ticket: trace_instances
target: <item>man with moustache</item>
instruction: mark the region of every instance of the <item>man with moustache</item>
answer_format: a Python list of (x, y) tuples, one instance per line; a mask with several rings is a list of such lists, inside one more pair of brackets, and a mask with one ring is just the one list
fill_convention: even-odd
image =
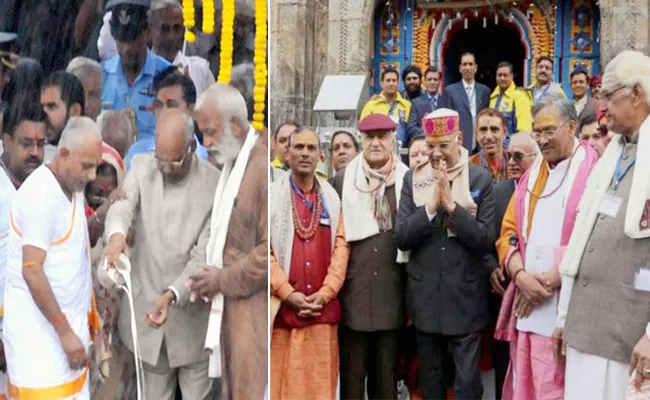
[(62, 71), (57, 71), (46, 78), (43, 83), (40, 96), (40, 101), (43, 108), (48, 117), (47, 143), (45, 149), (44, 162), (49, 162), (54, 158), (57, 153), (57, 146), (63, 130), (71, 117), (77, 117), (85, 114), (85, 95), (83, 87), (81, 83), (75, 76), (70, 73)]
[(439, 107), (455, 110), (459, 114), (460, 122), (460, 130), (463, 134), (458, 139), (462, 140), (462, 144), (470, 153), (474, 152), (477, 142), (475, 135), (476, 119), (479, 112), (489, 107), (490, 97), (490, 91), (488, 87), (475, 81), (478, 66), (475, 57), (472, 53), (462, 53), (459, 67), (462, 77), (461, 82), (454, 83), (445, 88)]
[[(205, 265), (205, 250), (209, 234), (209, 221), (214, 193), (220, 174), (215, 167), (195, 155), (194, 126), (192, 118), (179, 108), (163, 112), (157, 125), (155, 153), (136, 156), (122, 186), (127, 199), (115, 202), (109, 210), (105, 223), (108, 242), (103, 254), (111, 266), (124, 250), (132, 223), (135, 219), (135, 242), (139, 244), (131, 253), (132, 264), (138, 266), (131, 274), (133, 287), (142, 289), (134, 292), (134, 311), (144, 371), (145, 397), (168, 400), (175, 399), (176, 385), (180, 385), (183, 397), (202, 400), (209, 398), (214, 381), (208, 377), (208, 353), (203, 349), (204, 332), (207, 328), (210, 307), (204, 302), (190, 303), (190, 292), (185, 283), (191, 275)], [(121, 340), (133, 354), (131, 316), (127, 296), (122, 298), (118, 324)], [(165, 215), (162, 226), (160, 215)]]
[(489, 172), (496, 182), (500, 182), (507, 178), (506, 170), (508, 162), (507, 154), (504, 148), (504, 141), (506, 137), (506, 120), (502, 114), (494, 109), (489, 108), (481, 111), (477, 117), (476, 130), (476, 138), (481, 148), (480, 152), (470, 157), (469, 162), (480, 167)]
[(335, 172), (338, 172), (342, 170), (358, 155), (359, 149), (359, 144), (354, 136), (347, 131), (340, 130), (334, 133), (331, 139), (331, 161)]
[[(619, 54), (606, 66), (601, 94), (608, 127), (619, 134), (614, 136), (588, 181), (572, 237), (561, 263), (562, 286), (556, 329), (554, 333), (556, 357), (560, 362), (566, 362), (566, 386), (565, 399), (618, 399), (626, 397), (647, 397), (647, 389), (636, 390), (650, 381), (650, 339), (648, 335), (648, 312), (650, 305), (647, 262), (650, 255), (649, 204), (648, 175), (650, 171), (649, 159), (645, 156), (650, 148), (650, 110), (648, 77), (650, 73), (650, 58), (642, 52), (626, 50)], [(627, 386), (631, 379), (635, 387)]]
[(16, 193), (10, 215), (11, 227), (8, 240), (3, 330), (8, 380), (8, 391), (11, 397), (33, 396), (39, 398), (52, 398), (53, 393), (60, 398), (89, 398), (88, 374), (90, 335), (97, 337), (99, 326), (99, 317), (94, 306), (86, 219), (84, 212), (84, 187), (94, 179), (101, 158), (102, 146), (101, 135), (95, 123), (87, 117), (74, 117), (69, 120), (58, 144), (59, 151), (52, 162), (41, 166), (31, 173)]
[(407, 136), (408, 140), (418, 135), (422, 134), (421, 124), (423, 117), (438, 108), (440, 100), (439, 88), (442, 77), (442, 72), (435, 66), (430, 66), (425, 72), (425, 86), (426, 90), (417, 98), (412, 103), (412, 107), (407, 126)]
[(101, 99), (101, 103), (110, 103), (113, 110), (123, 110), (129, 117), (136, 128), (136, 137), (134, 141), (147, 140), (153, 140), (155, 131), (155, 120), (152, 110), (152, 104), (154, 97), (153, 79), (159, 73), (171, 65), (167, 60), (149, 50), (147, 46), (150, 39), (150, 27), (147, 17), (147, 13), (150, 7), (150, 0), (109, 0), (105, 10), (111, 11), (110, 26), (111, 35), (115, 38), (118, 55), (102, 63), (104, 85)]
[(551, 336), (554, 331), (560, 285), (559, 264), (573, 230), (580, 200), (590, 173), (598, 160), (597, 152), (588, 144), (579, 142), (575, 137), (576, 115), (572, 102), (557, 94), (544, 95), (533, 107), (534, 129), (532, 134), (540, 149), (543, 157), (538, 157), (525, 175), (520, 180), (504, 217), (499, 238), (496, 245), (500, 264), (512, 282), (504, 295), (496, 330), (496, 338), (511, 342), (511, 367), (503, 387), (504, 397), (528, 399), (555, 399), (560, 400), (564, 398), (564, 385), (555, 377), (562, 375), (563, 371), (553, 359), (553, 344)]
[(547, 56), (543, 56), (538, 59), (536, 65), (536, 78), (534, 82), (529, 85), (526, 89), (530, 102), (533, 104), (539, 100), (543, 95), (547, 94), (556, 93), (566, 97), (560, 84), (552, 81), (553, 75), (553, 59)]
[(223, 166), (214, 198), (207, 252), (207, 266), (191, 275), (187, 283), (197, 299), (207, 298), (212, 301), (212, 309), (206, 335), (205, 347), (211, 351), (209, 375), (213, 377), (221, 376), (222, 399), (262, 398), (267, 383), (268, 325), (268, 241), (267, 236), (268, 152), (255, 130), (248, 122), (245, 100), (237, 89), (229, 85), (216, 83), (199, 96), (195, 110), (196, 119), (206, 146), (218, 149), (214, 160)]
[[(5, 117), (3, 140), (4, 152), (0, 158), (0, 310), (4, 305), (4, 293), (6, 270), (8, 237), (11, 227), (10, 216), (13, 199), (17, 191), (28, 176), (43, 163), (47, 117), (40, 105), (33, 103), (21, 104), (19, 108), (9, 108)], [(5, 373), (0, 373), (0, 396), (7, 396), (6, 389), (6, 377)], [(4, 352), (3, 349), (0, 353), (0, 365), (5, 365)], [(2, 330), (0, 326), (0, 347), (2, 347)]]
[(404, 290), (405, 277), (402, 263), (406, 262), (406, 255), (398, 250), (395, 238), (395, 220), (405, 174), (409, 170), (393, 152), (395, 124), (390, 117), (382, 114), (370, 114), (359, 122), (358, 129), (361, 133), (362, 152), (349, 163), (344, 170), (335, 177), (334, 186), (341, 198), (346, 241), (350, 244), (350, 257), (345, 284), (339, 294), (342, 309), (339, 333), (341, 372), (341, 398), (352, 399), (364, 398), (366, 391), (370, 399), (397, 398), (400, 329), (406, 325)]
[(272, 252), (270, 268), (271, 272), (271, 294), (282, 301), (272, 326), (271, 343), (271, 399), (295, 399), (307, 396), (314, 399), (335, 399), (339, 365), (337, 328), (342, 315), (337, 294), (345, 280), (350, 248), (345, 239), (345, 234), (341, 215), (339, 196), (331, 185), (314, 173), (320, 154), (318, 134), (310, 128), (299, 128), (291, 134), (289, 147), (291, 172), (271, 185), (271, 210), (270, 223)]
[(501, 62), (497, 65), (496, 72), (497, 88), (492, 92), (490, 100), (490, 108), (500, 112), (503, 116), (506, 122), (507, 134), (505, 138), (505, 144), (507, 145), (510, 135), (520, 131), (530, 131), (532, 127), (531, 104), (524, 91), (517, 88), (513, 80), (514, 76), (513, 65), (508, 62)]
[(488, 295), (489, 289), (488, 276), (491, 271), (482, 262), (484, 256), (491, 254), (494, 244), (494, 215), (493, 180), (489, 173), (468, 162), (468, 151), (459, 145), (460, 119), (457, 112), (442, 108), (428, 115), (422, 123), (429, 151), (429, 162), (406, 174), (397, 217), (396, 239), (400, 250), (410, 252), (407, 270), (407, 304), (416, 329), (419, 376), (424, 398), (444, 399), (447, 395), (445, 369), (448, 346), (451, 345), (455, 376), (454, 389), (456, 397), (466, 399), (482, 398), (482, 389), (479, 364), (481, 332), (489, 323)]
[(402, 72), (402, 79), (404, 84), (405, 90), (402, 95), (403, 98), (412, 102), (416, 99), (420, 97), (423, 93), (421, 86), (422, 72), (419, 67), (412, 65), (408, 65)]

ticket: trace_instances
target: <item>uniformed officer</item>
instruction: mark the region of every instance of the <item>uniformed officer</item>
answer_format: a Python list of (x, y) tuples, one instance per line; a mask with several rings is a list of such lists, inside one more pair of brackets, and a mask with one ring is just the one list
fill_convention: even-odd
[(125, 110), (136, 127), (136, 136), (133, 141), (155, 140), (155, 120), (152, 110), (152, 105), (154, 96), (153, 83), (153, 77), (169, 66), (169, 62), (150, 51), (147, 47), (150, 36), (147, 15), (150, 5), (150, 0), (110, 0), (107, 6), (107, 11), (112, 11), (110, 22), (111, 34), (116, 40), (118, 55), (102, 63), (104, 86), (102, 96), (102, 109)]

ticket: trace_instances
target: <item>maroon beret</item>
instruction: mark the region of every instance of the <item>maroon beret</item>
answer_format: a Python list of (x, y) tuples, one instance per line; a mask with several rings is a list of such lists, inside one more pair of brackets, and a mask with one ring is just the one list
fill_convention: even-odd
[(359, 122), (358, 129), (361, 132), (384, 131), (392, 131), (396, 129), (396, 125), (391, 118), (386, 115), (382, 114), (370, 114)]
[(601, 76), (600, 74), (595, 76), (591, 79), (590, 86), (591, 88), (595, 87), (597, 85), (602, 84), (602, 74)]

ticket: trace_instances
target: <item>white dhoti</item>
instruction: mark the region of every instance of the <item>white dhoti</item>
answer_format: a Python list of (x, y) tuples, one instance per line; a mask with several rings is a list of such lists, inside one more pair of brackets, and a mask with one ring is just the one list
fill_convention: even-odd
[(581, 400), (585, 399), (596, 400), (620, 400), (625, 398), (630, 374), (629, 364), (611, 360), (602, 357), (588, 354), (567, 346), (565, 385), (565, 400)]
[[(23, 276), (23, 247), (27, 245), (39, 248), (46, 252), (43, 270), (58, 304), (73, 331), (80, 339), (87, 352), (90, 344), (89, 317), (93, 307), (89, 248), (83, 194), (79, 192), (73, 194), (72, 202), (65, 196), (51, 172), (45, 167), (40, 167), (26, 180), (21, 189), (16, 195), (11, 215), (11, 228), (7, 256), (7, 277), (5, 295), (3, 326), (5, 354), (7, 360), (8, 394), (10, 399), (90, 399), (88, 367), (81, 370), (71, 370), (60, 340), (51, 323), (45, 318), (35, 302)], [(45, 199), (42, 193), (48, 193)]]

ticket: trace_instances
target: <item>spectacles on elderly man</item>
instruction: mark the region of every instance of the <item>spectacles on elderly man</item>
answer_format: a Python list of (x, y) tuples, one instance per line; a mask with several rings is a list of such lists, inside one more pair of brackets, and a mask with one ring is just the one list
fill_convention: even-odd
[(519, 163), (525, 159), (534, 156), (534, 154), (526, 154), (522, 152), (518, 151), (513, 151), (515, 152), (507, 152), (507, 158)]
[(191, 153), (191, 142), (185, 153), (181, 159), (176, 161), (162, 160), (164, 159), (159, 158), (157, 154), (155, 153), (154, 152), (154, 157), (156, 160), (159, 166), (163, 167), (168, 166), (173, 168), (177, 168), (181, 166), (184, 162), (185, 158), (186, 160), (187, 155)]
[(601, 89), (601, 99), (605, 101), (610, 101), (615, 93), (624, 88), (628, 88), (627, 87), (622, 85), (610, 91), (606, 91)]

